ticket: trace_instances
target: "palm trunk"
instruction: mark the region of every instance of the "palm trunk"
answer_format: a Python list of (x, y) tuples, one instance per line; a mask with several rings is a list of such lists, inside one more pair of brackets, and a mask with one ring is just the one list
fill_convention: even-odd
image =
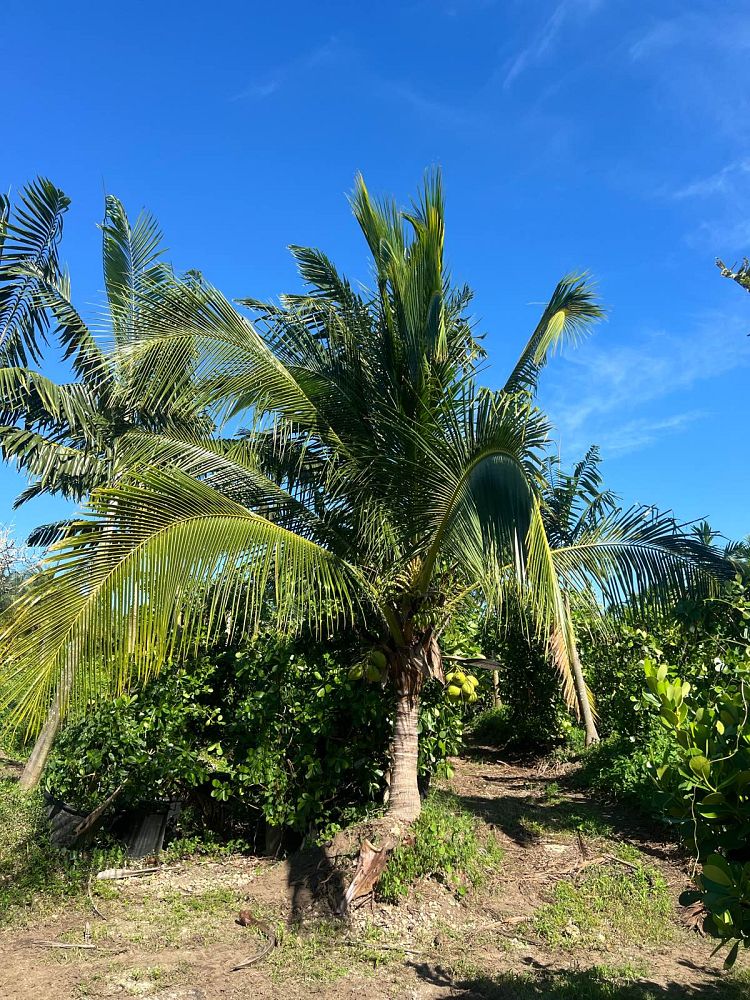
[(38, 736), (25, 766), (19, 778), (19, 786), (27, 790), (37, 787), (40, 781), (53, 745), (61, 724), (63, 703), (69, 694), (72, 682), (72, 677), (68, 666), (63, 673), (51, 707), (44, 725)]
[(37, 738), (31, 753), (19, 778), (20, 787), (29, 790), (37, 787), (40, 781), (55, 739), (60, 727), (61, 718), (60, 713), (60, 697), (58, 693), (48, 714), (47, 719)]
[(396, 712), (391, 751), (391, 777), (387, 816), (410, 823), (418, 817), (421, 810), (421, 802), (418, 785), (418, 739), (419, 693), (421, 685), (421, 665), (406, 661), (396, 677)]
[(600, 737), (594, 720), (588, 693), (575, 638), (571, 630), (572, 643), (571, 662), (580, 714), (584, 724), (585, 734), (585, 747), (589, 746), (600, 741)]
[(569, 597), (566, 592), (565, 597), (565, 606), (567, 617), (567, 626), (570, 643), (571, 663), (580, 718), (583, 722), (585, 733), (585, 746), (587, 747), (599, 742), (600, 738), (594, 720), (591, 705), (577, 646), (576, 639), (571, 617)]

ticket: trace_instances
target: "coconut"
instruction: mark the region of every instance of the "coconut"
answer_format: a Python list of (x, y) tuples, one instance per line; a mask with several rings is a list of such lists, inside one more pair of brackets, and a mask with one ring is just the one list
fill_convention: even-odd
[(466, 679), (471, 684), (475, 687), (478, 685), (478, 679), (473, 675), (468, 675)]
[(387, 667), (387, 659), (384, 653), (378, 649), (373, 649), (369, 654), (368, 661), (382, 671)]
[(349, 679), (354, 681), (361, 680), (363, 676), (363, 668), (361, 664), (357, 664), (349, 670), (348, 675)]
[(462, 689), (454, 684), (452, 684), (447, 687), (447, 693), (448, 697), (452, 699), (456, 699), (460, 698), (462, 693)]
[(382, 680), (382, 673), (378, 666), (371, 662), (369, 662), (366, 669), (366, 677), (369, 682), (378, 682)]
[(474, 693), (474, 689), (473, 685), (466, 681), (461, 685), (461, 690), (462, 694), (468, 698)]

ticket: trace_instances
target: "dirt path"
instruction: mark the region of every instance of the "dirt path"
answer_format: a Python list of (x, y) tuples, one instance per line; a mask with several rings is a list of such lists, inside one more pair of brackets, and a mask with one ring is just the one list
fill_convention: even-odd
[[(501, 864), (462, 900), (435, 880), (424, 880), (399, 907), (374, 903), (357, 911), (349, 926), (314, 918), (292, 885), (294, 866), (324, 883), (335, 875), (316, 867), (313, 853), (290, 866), (246, 857), (179, 864), (145, 879), (114, 883), (96, 903), (106, 919), (99, 919), (86, 899), (31, 915), (27, 926), (0, 933), (0, 997), (4, 1000), (75, 1000), (86, 997), (144, 997), (150, 1000), (225, 1000), (256, 998), (425, 998), (474, 997), (526, 1000), (540, 996), (555, 1000), (676, 1000), (682, 998), (733, 1000), (750, 996), (750, 979), (721, 977), (719, 959), (710, 959), (710, 945), (680, 923), (677, 897), (689, 880), (687, 866), (676, 850), (617, 811), (604, 808), (576, 790), (572, 767), (504, 762), (488, 751), (458, 762), (450, 787), (461, 807), (479, 818), (483, 835), (493, 834), (504, 854)], [(236, 973), (229, 970), (258, 949), (262, 938), (233, 922), (239, 909), (249, 907), (280, 929), (280, 944), (266, 961)], [(87, 927), (95, 950), (39, 948), (38, 940), (83, 943)], [(294, 929), (285, 926), (292, 916), (298, 918)]]

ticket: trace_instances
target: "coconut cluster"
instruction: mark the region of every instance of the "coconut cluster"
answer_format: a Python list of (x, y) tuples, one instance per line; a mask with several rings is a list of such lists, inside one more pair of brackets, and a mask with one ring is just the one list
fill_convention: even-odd
[(371, 683), (383, 682), (387, 666), (387, 660), (385, 654), (379, 649), (372, 649), (363, 661), (354, 665), (350, 670), (348, 674), (349, 679), (355, 681), (365, 679)]
[(478, 698), (476, 691), (478, 684), (478, 679), (473, 675), (467, 675), (459, 670), (446, 674), (446, 691), (448, 698), (455, 701), (462, 700), (471, 703), (477, 702)]

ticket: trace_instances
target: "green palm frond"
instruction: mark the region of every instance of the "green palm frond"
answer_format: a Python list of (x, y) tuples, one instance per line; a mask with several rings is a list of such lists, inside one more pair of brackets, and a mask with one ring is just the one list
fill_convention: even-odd
[(587, 276), (573, 274), (565, 277), (557, 285), (549, 302), (545, 308), (541, 318), (504, 386), (506, 392), (535, 391), (539, 373), (546, 363), (549, 355), (558, 347), (566, 343), (575, 343), (588, 332), (592, 323), (605, 315), (596, 300), (593, 288)]
[[(1, 711), (12, 711), (15, 724), (38, 725), (67, 671), (75, 667), (75, 678), (65, 710), (80, 710), (90, 698), (100, 694), (103, 680), (111, 692), (118, 692), (158, 671), (164, 663), (194, 647), (204, 635), (253, 627), (263, 610), (288, 630), (305, 618), (327, 633), (349, 620), (365, 595), (363, 581), (354, 568), (317, 545), (235, 503), (203, 483), (180, 474), (153, 471), (139, 483), (96, 492), (89, 506), (88, 531), (80, 525), (52, 547), (42, 569), (16, 604), (0, 638), (0, 648), (12, 647), (12, 655), (5, 662)], [(108, 677), (97, 667), (108, 662)]]
[(731, 569), (722, 555), (680, 529), (671, 514), (663, 514), (650, 507), (634, 506), (628, 509), (616, 508), (580, 533), (573, 544), (559, 547), (553, 553), (556, 567), (568, 587), (579, 592), (593, 584), (600, 592), (605, 602), (618, 608), (628, 603), (663, 607), (686, 593), (710, 592), (717, 579), (731, 577)]
[(48, 325), (46, 314), (37, 304), (38, 283), (35, 274), (41, 274), (45, 280), (55, 281), (59, 272), (58, 245), (62, 234), (63, 218), (71, 202), (66, 195), (45, 178), (39, 178), (24, 187), (12, 211), (6, 198), (0, 206), (0, 315), (0, 364), (7, 366), (25, 365), (30, 361), (38, 361), (40, 356), (40, 341), (44, 340)]
[(163, 260), (163, 237), (156, 221), (150, 214), (143, 211), (132, 225), (120, 201), (110, 194), (105, 200), (105, 215), (102, 223), (104, 278), (115, 342), (121, 346), (134, 338), (139, 318), (138, 314), (141, 302), (171, 277), (171, 270)]

